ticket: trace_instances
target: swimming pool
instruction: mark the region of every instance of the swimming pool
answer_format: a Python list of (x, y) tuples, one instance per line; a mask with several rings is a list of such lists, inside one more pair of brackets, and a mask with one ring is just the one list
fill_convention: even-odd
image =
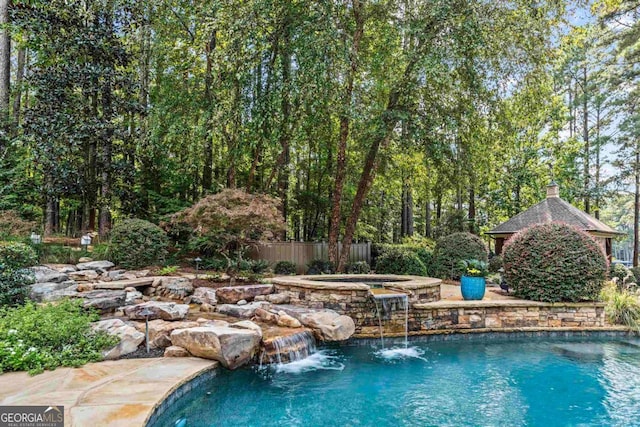
[(265, 369), (249, 368), (235, 372), (223, 371), (181, 398), (150, 425), (155, 427), (224, 426), (459, 426), (561, 426), (640, 425), (640, 340), (636, 338), (598, 340), (554, 339), (539, 338), (501, 342), (412, 342), (408, 351), (384, 352), (370, 346), (351, 346), (326, 349), (301, 362)]

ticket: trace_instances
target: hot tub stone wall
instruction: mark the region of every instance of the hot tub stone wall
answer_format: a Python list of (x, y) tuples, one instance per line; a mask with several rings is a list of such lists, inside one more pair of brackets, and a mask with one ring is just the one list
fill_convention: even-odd
[[(423, 331), (471, 329), (545, 328), (566, 327), (585, 328), (604, 327), (608, 326), (604, 310), (604, 303), (562, 303), (548, 304), (531, 302), (514, 305), (489, 303), (491, 304), (463, 305), (453, 303), (448, 306), (442, 303), (430, 304), (418, 304), (411, 307), (409, 311), (408, 328), (410, 332), (418, 334)], [(386, 333), (392, 334), (404, 331), (404, 312), (396, 311), (391, 313), (391, 318), (383, 323), (383, 327)], [(357, 332), (360, 336), (375, 336), (379, 334), (379, 327), (376, 319), (367, 319), (360, 326), (356, 320)]]
[[(440, 301), (440, 292), (439, 285), (412, 290), (414, 294), (410, 300), (408, 314), (408, 331), (416, 335), (427, 331), (444, 330), (534, 328), (577, 327), (594, 328), (607, 326), (603, 303), (543, 303), (527, 301)], [(314, 288), (307, 286), (297, 286), (293, 283), (280, 283), (274, 281), (275, 292), (289, 296), (291, 304), (316, 309), (330, 309), (353, 318), (356, 326), (355, 336), (379, 336), (378, 309), (382, 309), (382, 303), (376, 304), (369, 290)], [(380, 312), (385, 335), (405, 334), (405, 311), (399, 304), (392, 303), (390, 312)]]

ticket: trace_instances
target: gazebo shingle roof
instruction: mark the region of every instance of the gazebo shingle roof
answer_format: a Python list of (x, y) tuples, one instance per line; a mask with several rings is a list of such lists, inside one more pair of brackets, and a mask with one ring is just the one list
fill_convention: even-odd
[(616, 230), (584, 212), (567, 202), (556, 196), (557, 197), (549, 197), (525, 211), (520, 213), (486, 233), (490, 235), (513, 234), (532, 225), (551, 222), (561, 222), (571, 225), (588, 232), (595, 232), (612, 235), (611, 236), (626, 234)]

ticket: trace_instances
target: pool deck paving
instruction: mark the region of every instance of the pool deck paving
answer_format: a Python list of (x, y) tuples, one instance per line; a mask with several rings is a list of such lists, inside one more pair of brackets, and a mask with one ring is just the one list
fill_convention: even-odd
[(88, 426), (123, 427), (144, 426), (148, 418), (156, 407), (178, 387), (206, 371), (213, 369), (217, 366), (217, 362), (191, 357), (186, 358), (167, 358), (125, 359), (88, 364), (80, 368), (60, 368), (33, 376), (23, 372), (0, 374), (0, 405), (63, 405), (65, 414), (65, 426), (73, 426), (84, 427)]

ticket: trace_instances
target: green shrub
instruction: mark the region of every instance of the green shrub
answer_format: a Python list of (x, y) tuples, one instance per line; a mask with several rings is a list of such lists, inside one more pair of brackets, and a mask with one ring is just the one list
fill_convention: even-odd
[(480, 237), (470, 233), (462, 232), (457, 232), (441, 238), (437, 242), (433, 254), (432, 269), (432, 273), (438, 277), (448, 279), (458, 280), (461, 276), (463, 272), (459, 262), (468, 259), (476, 259), (480, 261), (487, 262), (487, 247)]
[(392, 244), (373, 244), (371, 250), (372, 264), (377, 271), (376, 263), (379, 257), (390, 251), (406, 250), (415, 253), (420, 259), (430, 274), (433, 258), (433, 242), (428, 239), (423, 239), (424, 244), (414, 243)]
[(36, 265), (38, 262), (36, 251), (30, 246), (26, 244), (17, 242), (0, 242), (0, 264), (3, 264), (7, 268), (16, 270)]
[(93, 361), (102, 360), (102, 350), (117, 344), (117, 338), (109, 336), (103, 332), (94, 332), (91, 328), (91, 322), (100, 319), (96, 313), (82, 308), (82, 300), (64, 300), (58, 303), (38, 306), (30, 302), (21, 307), (0, 309), (0, 371), (28, 371), (33, 374), (61, 366), (77, 367)]
[(334, 265), (330, 261), (322, 260), (313, 260), (307, 264), (307, 270), (306, 275), (330, 274), (334, 274), (336, 270)]
[(600, 295), (601, 300), (605, 303), (605, 312), (609, 321), (614, 324), (621, 324), (632, 328), (640, 332), (640, 303), (637, 295), (632, 294), (626, 290), (619, 290), (616, 284), (612, 283), (603, 288)]
[(228, 262), (226, 259), (216, 258), (204, 258), (200, 264), (200, 268), (207, 270), (222, 271), (226, 270), (228, 266)]
[(175, 274), (179, 269), (179, 266), (175, 265), (171, 265), (173, 266), (166, 266), (162, 268), (158, 271), (157, 275), (162, 276), (167, 276)]
[(622, 264), (616, 263), (610, 265), (609, 272), (609, 278), (616, 283), (618, 289), (628, 289), (636, 284), (636, 280), (635, 276), (632, 271)]
[(269, 261), (261, 259), (257, 259), (259, 260), (253, 260), (250, 262), (250, 266), (249, 271), (254, 274), (262, 274), (268, 271), (270, 265)]
[(629, 270), (632, 272), (635, 278), (635, 282), (638, 283), (640, 282), (640, 267), (631, 267)]
[(602, 249), (594, 239), (586, 233), (565, 224), (549, 223), (533, 226), (515, 235), (507, 241), (504, 250), (504, 278), (517, 296), (531, 300), (548, 302), (593, 300), (598, 297), (605, 281), (607, 270), (607, 261)]
[(503, 266), (503, 260), (502, 256), (498, 255), (493, 255), (489, 260), (489, 272), (493, 273), (497, 273)]
[(0, 307), (7, 306), (14, 306), (23, 304), (27, 297), (29, 289), (28, 286), (34, 283), (32, 274), (25, 270), (17, 270), (6, 267), (2, 264), (0, 264)]
[(119, 265), (126, 268), (139, 268), (154, 264), (161, 263), (167, 255), (168, 239), (165, 232), (159, 227), (147, 221), (139, 219), (127, 219), (116, 225), (111, 232), (111, 236), (110, 249), (113, 261)]
[(296, 274), (296, 264), (292, 262), (288, 261), (280, 261), (275, 264), (274, 269), (274, 273), (278, 275), (292, 275)]
[(388, 274), (409, 275), (424, 276), (428, 275), (427, 268), (418, 256), (412, 251), (405, 249), (397, 249), (393, 250), (388, 250), (381, 255), (378, 256), (376, 263), (376, 268), (375, 272), (378, 274)]
[(369, 265), (366, 261), (357, 261), (359, 262), (355, 262), (347, 264), (345, 268), (345, 272), (348, 274), (366, 274), (370, 273), (371, 269)]

